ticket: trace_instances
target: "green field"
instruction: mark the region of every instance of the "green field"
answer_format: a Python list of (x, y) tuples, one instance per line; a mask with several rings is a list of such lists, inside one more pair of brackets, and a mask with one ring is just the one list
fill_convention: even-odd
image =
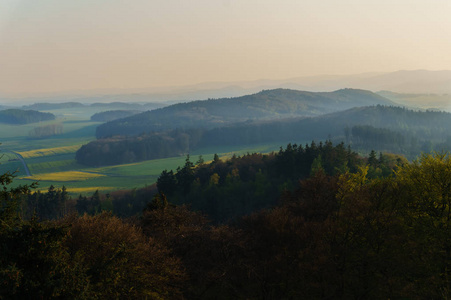
[[(178, 166), (183, 166), (186, 156), (152, 160), (136, 163), (96, 168), (92, 168), (78, 164), (75, 160), (75, 152), (83, 145), (95, 139), (95, 128), (99, 123), (89, 121), (90, 116), (99, 110), (78, 109), (59, 111), (49, 111), (57, 115), (57, 120), (35, 124), (19, 125), (0, 125), (0, 152), (4, 153), (0, 161), (0, 172), (17, 171), (14, 185), (29, 184), (38, 180), (40, 190), (46, 190), (51, 185), (58, 187), (66, 186), (69, 192), (73, 196), (80, 194), (91, 194), (96, 190), (107, 192), (122, 189), (130, 189), (142, 187), (155, 183), (161, 172), (166, 169), (175, 171)], [(191, 161), (196, 162), (201, 154), (206, 162), (211, 161), (216, 153), (222, 158), (230, 158), (233, 154), (240, 155), (256, 152), (266, 153), (279, 150), (280, 146), (287, 143), (268, 144), (252, 146), (214, 147), (199, 149), (191, 153)], [(41, 139), (31, 138), (27, 135), (34, 127), (55, 123), (63, 124), (63, 134)], [(13, 151), (22, 155), (32, 175), (30, 178), (26, 176), (23, 165), (17, 156), (6, 151)]]
[(17, 171), (16, 175), (21, 176), (26, 175), (23, 169), (23, 165), (18, 159), (16, 155), (9, 153), (1, 153), (0, 162), (0, 174), (2, 174), (9, 171), (10, 172), (15, 172)]
[[(64, 185), (73, 197), (79, 194), (91, 194), (97, 189), (106, 192), (121, 189), (130, 189), (142, 187), (155, 183), (161, 172), (166, 169), (170, 169), (174, 170), (185, 163), (186, 157), (184, 156), (152, 160), (129, 164), (92, 168), (77, 164), (74, 158), (74, 154), (66, 155), (51, 155), (29, 159), (25, 159), (33, 175), (32, 177), (20, 176), (14, 182), (18, 184), (30, 184), (35, 180), (39, 182), (39, 189), (44, 190), (53, 185), (60, 188)], [(259, 152), (263, 149), (267, 152), (278, 149), (279, 145), (264, 145), (253, 148), (238, 149), (235, 151), (226, 148), (227, 152), (213, 151), (221, 149), (205, 149), (205, 151), (200, 150), (191, 155), (191, 161), (196, 162), (201, 154), (206, 161), (211, 161), (216, 153), (222, 158), (226, 158), (231, 157), (234, 153), (238, 155), (255, 152)], [(86, 176), (80, 175), (80, 173), (86, 174)]]

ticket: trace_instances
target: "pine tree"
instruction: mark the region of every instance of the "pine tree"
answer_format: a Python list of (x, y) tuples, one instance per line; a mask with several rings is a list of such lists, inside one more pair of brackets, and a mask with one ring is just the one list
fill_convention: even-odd
[(376, 157), (376, 152), (373, 150), (372, 149), (368, 158), (368, 164), (372, 167), (376, 167), (378, 162), (378, 159)]

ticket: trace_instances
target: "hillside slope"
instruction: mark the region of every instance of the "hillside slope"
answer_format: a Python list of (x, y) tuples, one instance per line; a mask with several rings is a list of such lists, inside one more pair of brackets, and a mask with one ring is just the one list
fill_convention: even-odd
[(282, 89), (260, 91), (256, 94), (233, 98), (213, 99), (177, 104), (100, 125), (97, 130), (97, 137), (99, 138), (117, 135), (136, 135), (144, 132), (165, 130), (179, 128), (187, 129), (194, 128), (211, 128), (220, 127), (234, 123), (252, 120), (271, 120), (296, 117), (311, 117), (351, 108), (372, 105), (391, 105), (395, 103), (369, 91), (349, 89), (345, 89), (332, 92), (323, 92), (319, 93)]
[(314, 140), (319, 141), (329, 139), (339, 142), (343, 141), (365, 151), (373, 149), (379, 151), (389, 151), (397, 153), (402, 153), (410, 157), (414, 157), (422, 151), (440, 150), (451, 146), (451, 139), (449, 133), (451, 129), (451, 113), (428, 111), (424, 112), (410, 110), (398, 107), (378, 105), (374, 106), (353, 108), (348, 110), (315, 117), (292, 118), (288, 119), (237, 123), (231, 125), (209, 129), (170, 130), (163, 132), (146, 134), (135, 137), (108, 139), (100, 139), (83, 146), (77, 153), (77, 161), (82, 164), (91, 165), (108, 165), (181, 155), (189, 153), (193, 150), (211, 147), (238, 146), (267, 143), (301, 143)]
[[(238, 124), (231, 126), (209, 130), (208, 135), (204, 135), (201, 143), (205, 143), (211, 144), (213, 140), (218, 140), (214, 144), (227, 143), (228, 136), (238, 144), (242, 144), (245, 136), (250, 136), (257, 140), (260, 135), (262, 142), (287, 139), (325, 139), (329, 136), (333, 137), (340, 136), (344, 136), (344, 132), (345, 128), (351, 128), (354, 126), (371, 126), (377, 128), (384, 128), (399, 132), (408, 132), (416, 134), (420, 138), (446, 139), (451, 129), (451, 113), (431, 111), (424, 112), (411, 110), (399, 107), (376, 105), (378, 106), (357, 107), (343, 111), (328, 114), (310, 118), (280, 120), (267, 122), (260, 122), (253, 124)], [(244, 138), (237, 138), (242, 135)]]

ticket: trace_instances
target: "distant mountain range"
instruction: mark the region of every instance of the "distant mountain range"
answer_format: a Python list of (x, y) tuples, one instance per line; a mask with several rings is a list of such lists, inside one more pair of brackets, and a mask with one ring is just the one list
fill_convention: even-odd
[(302, 90), (317, 92), (322, 91), (332, 91), (345, 88), (362, 89), (378, 92), (383, 90), (397, 93), (418, 94), (451, 94), (451, 70), (438, 71), (418, 70), (403, 70), (389, 73), (368, 73), (348, 75), (305, 76), (280, 80), (265, 80), (226, 82), (209, 82), (186, 86), (133, 89), (127, 90), (119, 89), (67, 92), (56, 95), (49, 95), (32, 98), (11, 99), (0, 97), (0, 103), (5, 104), (47, 102), (74, 102), (91, 103), (98, 102), (102, 103), (111, 102), (165, 102), (170, 104), (176, 102), (215, 98), (237, 97), (243, 95), (256, 93), (262, 90), (280, 88)]
[(376, 93), (383, 97), (391, 100), (401, 105), (412, 108), (418, 108), (428, 110), (435, 110), (446, 111), (451, 112), (451, 94), (433, 94), (427, 93), (419, 94), (397, 93), (389, 91), (380, 91)]
[(35, 103), (30, 105), (26, 105), (22, 106), (22, 109), (30, 109), (39, 111), (44, 110), (49, 110), (66, 109), (88, 107), (95, 108), (99, 108), (107, 110), (139, 110), (144, 111), (163, 107), (164, 105), (160, 103), (142, 103), (144, 104), (136, 103), (119, 102), (103, 103), (99, 103), (85, 104), (78, 102), (64, 102), (60, 103)]
[(250, 93), (264, 89), (284, 88), (313, 91), (331, 91), (339, 89), (348, 88), (369, 90), (375, 92), (383, 90), (399, 93), (419, 94), (451, 94), (451, 70), (436, 71), (420, 70), (400, 70), (400, 71), (385, 73), (369, 73), (346, 75), (332, 75), (299, 77), (280, 80), (261, 80), (241, 82), (215, 82), (199, 84), (183, 88), (188, 91), (218, 90), (222, 93), (229, 88), (231, 93)]
[(375, 92), (383, 90), (399, 93), (420, 94), (451, 94), (451, 71), (446, 70), (442, 71), (412, 70), (414, 71), (403, 70), (389, 73), (369, 73), (352, 75), (334, 76), (299, 77), (277, 82), (276, 84), (282, 84), (288, 86), (292, 85), (295, 88), (300, 88), (313, 91), (321, 91), (334, 90), (342, 88), (352, 88), (369, 90)]
[(118, 135), (136, 135), (144, 132), (157, 131), (179, 128), (205, 128), (220, 127), (231, 123), (261, 120), (269, 120), (298, 117), (310, 117), (361, 106), (378, 105), (396, 105), (395, 103), (383, 97), (369, 91), (350, 89), (345, 89), (332, 92), (321, 92), (317, 93), (284, 89), (277, 89), (273, 90), (265, 90), (255, 94), (233, 98), (214, 99), (177, 104), (106, 123), (97, 127), (97, 138)]

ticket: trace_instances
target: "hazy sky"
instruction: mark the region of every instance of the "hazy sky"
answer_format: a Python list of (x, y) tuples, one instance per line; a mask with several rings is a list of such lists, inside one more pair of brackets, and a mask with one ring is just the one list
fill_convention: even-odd
[(174, 86), (213, 81), (234, 81), (264, 79), (277, 79), (324, 74), (348, 74), (375, 71), (395, 71), (401, 69), (423, 69), (436, 70), (451, 69), (451, 1), (447, 0), (206, 0), (74, 0), (0, 0), (0, 95), (16, 95), (44, 92), (117, 88), (140, 88), (158, 86)]

